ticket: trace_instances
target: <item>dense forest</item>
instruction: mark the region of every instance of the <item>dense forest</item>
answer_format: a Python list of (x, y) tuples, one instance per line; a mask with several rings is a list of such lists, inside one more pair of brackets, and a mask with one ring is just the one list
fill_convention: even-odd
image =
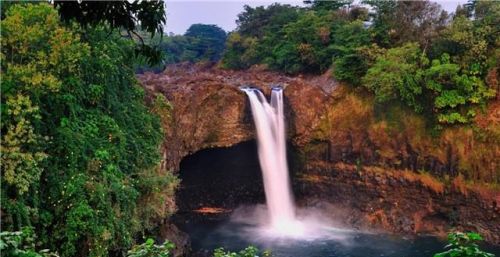
[[(150, 44), (155, 45), (161, 56), (161, 62), (152, 66), (145, 60), (139, 59), (136, 63), (135, 68), (138, 73), (149, 71), (159, 72), (163, 70), (165, 66), (170, 64), (184, 62), (198, 63), (199, 62), (218, 62), (222, 56), (224, 50), (227, 35), (225, 31), (216, 25), (198, 24), (192, 24), (183, 35), (159, 35), (150, 39)], [(149, 35), (143, 32), (144, 36)]]
[[(160, 70), (167, 64), (182, 62), (213, 62), (225, 69), (241, 70), (258, 67), (293, 75), (322, 74), (326, 72), (355, 90), (365, 90), (373, 94), (378, 104), (402, 104), (425, 117), (435, 130), (450, 126), (468, 126), (499, 93), (500, 41), (500, 2), (471, 0), (450, 15), (436, 3), (425, 1), (362, 1), (359, 6), (347, 1), (306, 1), (305, 7), (277, 4), (254, 8), (247, 6), (237, 19), (237, 29), (229, 33), (214, 25), (195, 24), (183, 35), (162, 35), (165, 11), (163, 2), (113, 2), (97, 4), (65, 2), (29, 4), (14, 3), (2, 4), (1, 29), (1, 135), (1, 223), (2, 231), (23, 231), (4, 235), (1, 247), (3, 253), (10, 249), (12, 256), (78, 256), (127, 256), (127, 251), (136, 245), (128, 256), (161, 256), (165, 255), (139, 255), (140, 249), (169, 253), (170, 245), (157, 246), (148, 241), (142, 245), (137, 245), (153, 234), (156, 224), (176, 210), (169, 204), (179, 182), (173, 171), (161, 170), (160, 151), (163, 141), (162, 120), (168, 119), (172, 107), (162, 94), (146, 103), (144, 91), (138, 84), (134, 73), (150, 69)], [(255, 249), (251, 248), (240, 256), (253, 256), (257, 254)], [(107, 14), (107, 4), (113, 5), (117, 13)], [(220, 250), (215, 256), (235, 256)]]
[[(131, 247), (137, 235), (153, 227), (155, 222), (173, 211), (165, 204), (164, 199), (172, 196), (177, 181), (173, 175), (159, 169), (159, 149), (162, 137), (159, 115), (168, 111), (164, 99), (160, 98), (149, 108), (144, 105), (144, 94), (134, 76), (133, 66), (137, 51), (141, 46), (120, 35), (118, 29), (128, 30), (118, 23), (116, 30), (108, 24), (114, 21), (97, 21), (96, 17), (78, 16), (81, 20), (60, 21), (64, 14), (75, 15), (75, 10), (64, 3), (57, 8), (48, 4), (13, 4), (7, 7), (1, 22), (2, 53), (1, 57), (2, 91), (2, 198), (2, 230), (15, 231), (32, 227), (25, 234), (31, 238), (36, 235), (36, 248), (48, 248), (58, 252), (61, 256), (100, 256), (117, 255)], [(163, 2), (156, 6), (129, 6), (138, 13), (157, 12), (163, 17)]]
[(286, 5), (275, 4), (268, 7), (247, 8), (237, 18), (238, 29), (228, 36), (222, 66), (231, 69), (245, 69), (257, 64), (264, 64), (270, 69), (292, 74), (305, 73), (322, 73), (330, 69), (335, 78), (354, 87), (365, 87), (374, 94), (378, 102), (400, 101), (417, 111), (426, 114), (440, 124), (469, 123), (478, 111), (475, 107), (481, 107), (494, 96), (498, 86), (500, 15), (500, 3), (493, 1), (473, 1), (458, 7), (455, 13), (449, 14), (436, 3), (424, 1), (364, 1), (365, 6), (353, 6), (352, 1), (324, 2), (311, 0), (309, 8), (298, 8)]
[[(478, 107), (483, 107), (489, 99), (493, 98), (497, 90), (499, 49), (500, 11), (498, 2), (492, 1), (471, 1), (450, 14), (440, 8), (439, 4), (427, 1), (362, 1), (362, 5), (354, 5), (352, 1), (325, 2), (321, 1), (305, 1), (307, 8), (275, 3), (267, 7), (247, 7), (237, 18), (237, 29), (226, 36), (223, 30), (214, 25), (195, 24), (182, 36), (172, 35), (165, 38), (159, 45), (164, 55), (162, 63), (167, 64), (180, 62), (219, 61), (221, 66), (228, 69), (246, 69), (256, 65), (262, 65), (266, 68), (291, 74), (322, 74), (328, 70), (337, 79), (354, 87), (364, 87), (373, 93), (379, 103), (394, 101), (404, 103), (418, 113), (422, 113), (438, 124), (444, 125), (469, 123), (476, 115)], [(225, 50), (222, 45), (225, 40)]]

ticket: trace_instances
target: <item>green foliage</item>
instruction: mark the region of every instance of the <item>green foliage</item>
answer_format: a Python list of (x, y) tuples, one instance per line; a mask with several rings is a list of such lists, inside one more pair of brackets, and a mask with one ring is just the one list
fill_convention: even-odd
[(434, 107), (438, 115), (438, 121), (441, 123), (468, 123), (475, 115), (474, 106), (478, 104), (484, 104), (486, 99), (493, 97), (496, 91), (487, 88), (481, 79), (473, 75), (462, 74), (459, 65), (451, 63), (447, 54), (444, 54), (440, 60), (433, 60), (432, 64), (429, 68), (425, 70), (425, 78), (426, 88), (429, 89), (434, 97)]
[(342, 81), (346, 81), (354, 85), (359, 85), (368, 68), (366, 58), (359, 52), (360, 48), (369, 45), (371, 38), (368, 30), (364, 29), (363, 24), (361, 20), (357, 20), (352, 22), (346, 23), (336, 28), (334, 33), (332, 46), (329, 46), (333, 49), (334, 67), (334, 74), (336, 78)]
[(244, 69), (248, 68), (252, 65), (258, 63), (260, 60), (256, 47), (257, 39), (250, 37), (243, 37), (239, 32), (230, 33), (226, 42), (226, 49), (223, 56), (222, 61), (222, 65), (224, 68), (237, 69)]
[(439, 43), (435, 47), (442, 47), (439, 50), (449, 53), (453, 62), (459, 64), (461, 68), (474, 72), (475, 73), (470, 75), (478, 75), (486, 73), (487, 67), (486, 60), (488, 59), (491, 49), (495, 45), (495, 41), (488, 42), (493, 29), (490, 25), (483, 26), (476, 24), (471, 20), (463, 16), (457, 16), (446, 30), (443, 32), (443, 36)]
[(334, 0), (330, 1), (312, 0), (305, 0), (304, 3), (309, 4), (313, 9), (318, 10), (329, 10), (327, 11), (333, 10), (337, 10), (344, 7), (351, 5), (354, 1), (352, 0)]
[(496, 93), (495, 69), (497, 68), (500, 42), (495, 33), (500, 27), (500, 3), (492, 1), (475, 1), (465, 7), (449, 23), (449, 17), (438, 4), (427, 1), (376, 1), (366, 0), (362, 2), (373, 7), (371, 25), (365, 23), (368, 14), (367, 9), (358, 6), (342, 7), (352, 5), (351, 1), (305, 1), (311, 8), (295, 8), (284, 5), (275, 4), (267, 8), (261, 7), (255, 8), (247, 7), (238, 17), (238, 29), (229, 35), (222, 61), (223, 68), (245, 69), (257, 64), (265, 64), (267, 68), (291, 74), (304, 73), (320, 73), (332, 67), (334, 78), (354, 86), (362, 85), (372, 91), (378, 103), (400, 102), (425, 115), (435, 124), (468, 124)]
[[(102, 26), (88, 27), (83, 32), (79, 27), (70, 25), (66, 27), (61, 24), (56, 10), (47, 4), (11, 5), (2, 23), (2, 52), (1, 56), (2, 90), (2, 181), (2, 229), (14, 231), (24, 226), (34, 226), (44, 247), (57, 250), (63, 256), (74, 256), (82, 253), (89, 256), (108, 256), (108, 251), (121, 251), (133, 245), (133, 235), (150, 227), (153, 221), (167, 216), (171, 211), (166, 204), (166, 198), (171, 197), (178, 180), (173, 175), (159, 168), (159, 150), (162, 136), (159, 118), (144, 105), (144, 93), (135, 80), (133, 69), (135, 45), (133, 41), (110, 31), (108, 27)], [(167, 107), (157, 106), (158, 113), (163, 110), (162, 115), (166, 115)], [(85, 34), (84, 40), (79, 36), (81, 32)]]
[(152, 66), (145, 61), (144, 58), (139, 57), (136, 66), (136, 72), (142, 72), (146, 70), (161, 71), (165, 65), (182, 62), (195, 62), (206, 61), (215, 62), (221, 59), (227, 36), (226, 32), (216, 25), (196, 24), (192, 24), (184, 35), (175, 35), (165, 36), (161, 38), (159, 36), (152, 38), (153, 44), (157, 45), (162, 54), (162, 64)]
[(70, 23), (74, 21), (78, 22), (83, 28), (94, 27), (100, 25), (104, 25), (114, 29), (122, 29), (126, 31), (130, 37), (134, 36), (139, 38), (141, 43), (135, 46), (134, 50), (137, 55), (141, 55), (145, 57), (151, 66), (160, 62), (161, 54), (155, 47), (145, 44), (143, 40), (136, 31), (139, 27), (143, 30), (149, 32), (152, 38), (156, 33), (163, 35), (163, 27), (166, 22), (165, 4), (162, 0), (148, 1), (61, 1), (55, 0), (54, 7), (58, 10), (61, 20)]
[(190, 25), (190, 27), (184, 35), (184, 36), (196, 39), (192, 46), (190, 50), (197, 53), (196, 59), (214, 61), (219, 60), (221, 55), (224, 48), (224, 44), (226, 39), (226, 32), (218, 26), (214, 25), (196, 24)]
[(6, 231), (0, 232), (0, 250), (1, 256), (16, 257), (59, 257), (56, 253), (51, 252), (47, 249), (39, 250), (39, 251), (35, 249), (36, 239), (33, 232), (32, 228), (26, 227), (21, 231), (12, 232)]
[(475, 233), (469, 233), (455, 232), (448, 235), (448, 240), (449, 244), (444, 248), (449, 248), (447, 251), (440, 253), (435, 254), (434, 257), (494, 257), (494, 255), (490, 253), (485, 252), (480, 249), (477, 243), (483, 239), (479, 234)]
[(373, 8), (374, 12), (372, 12), (373, 24), (371, 30), (374, 36), (374, 43), (386, 47), (400, 46), (409, 42), (418, 42), (420, 46), (427, 48), (435, 40), (439, 33), (445, 26), (448, 18), (448, 14), (440, 8), (439, 4), (429, 1), (400, 1), (390, 0), (386, 1), (368, 0), (361, 1), (369, 5)]
[(75, 72), (79, 61), (88, 51), (88, 46), (79, 42), (78, 36), (66, 29), (59, 26), (57, 15), (49, 5), (14, 5), (7, 11), (7, 17), (1, 21), (2, 53), (1, 57), (2, 67), (2, 143), (2, 175), (10, 191), (12, 185), (12, 195), (21, 195), (29, 191), (32, 184), (38, 183), (43, 169), (42, 162), (47, 156), (43, 148), (46, 143), (44, 138), (39, 131), (42, 112), (39, 105), (40, 99), (61, 90), (65, 77), (72, 78), (71, 73)]
[(149, 238), (150, 239), (147, 239), (145, 243), (139, 245), (135, 245), (132, 249), (128, 251), (126, 256), (129, 257), (169, 257), (170, 255), (171, 250), (175, 247), (173, 243), (172, 243), (167, 240), (162, 244), (160, 245), (156, 245), (153, 239)]
[(105, 22), (115, 28), (122, 28), (130, 31), (136, 29), (138, 25), (137, 21), (140, 21), (141, 28), (151, 33), (162, 33), (163, 29), (162, 25), (166, 22), (165, 15), (165, 7), (163, 1), (156, 1), (110, 2), (93, 2), (61, 1), (54, 1), (54, 7), (58, 10), (62, 20), (68, 22), (75, 20), (83, 26), (91, 26), (100, 25)]
[(297, 21), (289, 23), (283, 27), (282, 31), (284, 35), (281, 40), (275, 43), (275, 47), (272, 48), (272, 55), (263, 61), (268, 64), (270, 68), (280, 70), (292, 74), (302, 72), (322, 72), (329, 68), (331, 61), (332, 52), (328, 45), (330, 41), (330, 29), (328, 25), (328, 21), (318, 16), (313, 12), (307, 12), (297, 18)]
[[(284, 26), (291, 22), (296, 21), (301, 11), (289, 5), (283, 5), (275, 3), (267, 7), (262, 6), (254, 8), (245, 5), (245, 11), (237, 16), (238, 31), (230, 34), (226, 43), (226, 48), (222, 60), (222, 66), (226, 68), (235, 69), (245, 69), (255, 64), (272, 62), (274, 57), (270, 56), (274, 54), (284, 59), (288, 53), (294, 54), (292, 45), (287, 45), (284, 39), (285, 35)], [(280, 54), (275, 48), (280, 43)]]
[(421, 111), (423, 107), (417, 98), (422, 94), (421, 80), (422, 74), (420, 67), (425, 60), (417, 44), (410, 43), (398, 48), (392, 48), (377, 58), (376, 61), (363, 78), (363, 85), (374, 92), (377, 101), (382, 102), (386, 102), (391, 100), (400, 99), (405, 103), (412, 107), (417, 111)]
[(261, 255), (259, 249), (253, 246), (250, 246), (246, 248), (245, 249), (238, 252), (225, 251), (223, 248), (218, 248), (214, 250), (214, 257), (258, 257), (260, 256), (265, 257), (269, 257), (273, 255), (268, 251), (264, 251)]
[(433, 60), (431, 66), (428, 65), (428, 61), (416, 44), (407, 44), (398, 48), (392, 48), (379, 56), (363, 78), (363, 85), (374, 92), (376, 99), (380, 102), (385, 102), (393, 100), (400, 100), (418, 112), (423, 111), (426, 107), (428, 112), (433, 113), (439, 123), (445, 124), (468, 123), (476, 116), (475, 106), (485, 104), (487, 99), (491, 98), (495, 95), (495, 91), (486, 87), (482, 79), (472, 74), (478, 74), (472, 71), (464, 72), (460, 66), (450, 62), (449, 54), (443, 54), (440, 60)]
[(360, 85), (361, 83), (361, 79), (365, 74), (368, 68), (366, 64), (364, 59), (358, 54), (349, 54), (335, 60), (334, 65), (335, 63), (334, 75), (337, 79), (341, 81), (345, 81), (355, 86)]
[(276, 33), (285, 25), (296, 20), (299, 15), (299, 10), (296, 8), (289, 5), (284, 5), (275, 3), (265, 7), (261, 6), (253, 8), (247, 5), (244, 6), (244, 12), (238, 15), (238, 19), (236, 22), (238, 26), (238, 32), (243, 36), (249, 37), (262, 38), (265, 36), (271, 36), (272, 33)]

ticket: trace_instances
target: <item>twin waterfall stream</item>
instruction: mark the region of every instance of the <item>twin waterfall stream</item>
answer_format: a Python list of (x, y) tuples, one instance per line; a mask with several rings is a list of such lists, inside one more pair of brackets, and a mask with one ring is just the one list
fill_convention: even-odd
[(258, 153), (261, 168), (263, 175), (265, 193), (269, 219), (269, 228), (273, 234), (282, 236), (302, 234), (302, 224), (296, 219), (295, 208), (290, 183), (286, 153), (286, 137), (283, 96), (283, 89), (280, 87), (273, 87), (271, 91), (271, 101), (269, 103), (261, 91), (254, 88), (242, 88), (249, 98), (257, 135)]

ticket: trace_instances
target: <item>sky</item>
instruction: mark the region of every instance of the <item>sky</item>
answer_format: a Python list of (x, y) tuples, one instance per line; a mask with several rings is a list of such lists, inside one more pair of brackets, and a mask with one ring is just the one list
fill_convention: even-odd
[[(237, 15), (243, 11), (243, 6), (248, 5), (253, 7), (265, 5), (266, 6), (276, 2), (294, 5), (303, 5), (303, 0), (283, 0), (281, 1), (263, 0), (182, 0), (166, 0), (167, 10), (167, 22), (166, 31), (169, 33), (180, 34), (184, 34), (190, 25), (197, 23), (210, 24), (215, 24), (222, 28), (228, 32), (236, 29), (236, 23)], [(436, 0), (447, 12), (453, 12), (458, 4), (464, 4), (468, 0)]]

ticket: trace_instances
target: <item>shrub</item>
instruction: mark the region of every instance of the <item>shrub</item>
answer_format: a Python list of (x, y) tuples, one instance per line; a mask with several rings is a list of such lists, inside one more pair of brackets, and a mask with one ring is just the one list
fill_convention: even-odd
[(259, 249), (253, 246), (250, 246), (246, 248), (245, 249), (238, 252), (225, 251), (224, 248), (219, 248), (214, 251), (214, 257), (260, 257), (260, 256), (264, 257), (268, 257), (272, 256), (270, 252), (268, 251), (264, 251), (261, 255)]
[[(1, 189), (2, 229), (15, 231), (25, 226), (35, 226), (41, 244), (45, 247), (57, 250), (61, 256), (75, 256), (80, 253), (90, 256), (108, 256), (110, 251), (120, 252), (134, 244), (134, 234), (151, 227), (155, 220), (167, 217), (170, 211), (165, 200), (172, 196), (176, 180), (171, 173), (159, 169), (159, 147), (162, 141), (160, 118), (144, 105), (144, 90), (139, 87), (134, 75), (133, 68), (135, 46), (132, 40), (122, 37), (105, 26), (92, 26), (83, 30), (79, 27), (61, 23), (57, 11), (50, 4), (15, 4), (10, 7), (1, 23), (2, 47), (1, 51), (2, 101), (1, 179), (3, 183)], [(165, 116), (169, 115), (159, 110), (155, 110)]]
[(138, 245), (134, 246), (131, 250), (128, 251), (126, 256), (129, 257), (169, 257), (170, 255), (171, 250), (175, 248), (174, 244), (167, 240), (162, 244), (160, 245), (156, 245), (153, 239), (149, 238), (150, 239), (147, 239), (145, 243)]
[(37, 251), (35, 248), (36, 239), (33, 232), (33, 229), (29, 227), (25, 227), (22, 231), (17, 231), (13, 232), (7, 231), (0, 232), (0, 250), (1, 256), (18, 257), (58, 257), (57, 253), (54, 253), (47, 249)]
[(494, 257), (494, 255), (481, 250), (478, 245), (477, 242), (484, 240), (479, 234), (475, 233), (469, 233), (455, 232), (448, 235), (448, 240), (449, 244), (444, 248), (449, 248), (447, 251), (435, 254), (434, 257)]

